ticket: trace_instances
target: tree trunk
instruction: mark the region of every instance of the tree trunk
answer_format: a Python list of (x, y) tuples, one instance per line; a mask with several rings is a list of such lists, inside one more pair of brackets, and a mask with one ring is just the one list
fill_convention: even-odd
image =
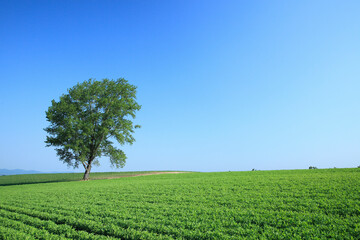
[(89, 175), (91, 170), (91, 164), (89, 164), (87, 168), (86, 167), (84, 175), (83, 180), (85, 180), (85, 181), (89, 179)]

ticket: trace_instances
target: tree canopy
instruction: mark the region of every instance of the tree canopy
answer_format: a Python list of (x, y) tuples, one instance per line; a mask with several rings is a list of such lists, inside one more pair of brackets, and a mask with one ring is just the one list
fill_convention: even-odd
[(123, 146), (125, 143), (132, 144), (135, 140), (133, 136), (134, 128), (141, 127), (138, 125), (133, 125), (132, 119), (134, 119), (136, 113), (141, 107), (136, 101), (136, 86), (129, 84), (127, 80), (120, 78), (116, 80), (105, 79), (98, 81), (93, 79), (80, 83), (69, 89), (67, 94), (63, 94), (58, 102), (52, 100), (51, 105), (46, 112), (46, 117), (50, 125), (44, 129), (48, 134), (45, 143), (49, 146), (55, 147), (57, 154), (62, 161), (75, 168), (81, 165), (85, 168), (84, 180), (88, 180), (92, 165), (99, 165), (98, 157), (105, 156), (110, 158), (111, 165), (117, 168), (125, 166), (126, 156), (122, 150), (115, 146), (114, 141)]

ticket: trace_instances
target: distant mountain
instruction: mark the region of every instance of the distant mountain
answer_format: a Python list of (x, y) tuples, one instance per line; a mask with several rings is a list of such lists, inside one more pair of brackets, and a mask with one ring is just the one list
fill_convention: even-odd
[(41, 173), (43, 172), (32, 170), (15, 169), (0, 169), (0, 176), (3, 175), (10, 175), (27, 174), (32, 174)]

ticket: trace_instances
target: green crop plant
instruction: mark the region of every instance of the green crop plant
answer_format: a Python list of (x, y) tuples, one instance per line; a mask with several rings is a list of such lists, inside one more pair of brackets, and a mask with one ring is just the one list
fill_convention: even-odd
[(0, 239), (360, 239), (360, 168), (352, 169), (322, 169), (315, 171), (300, 170), (274, 171), (169, 174), (89, 181), (78, 181), (0, 186)]

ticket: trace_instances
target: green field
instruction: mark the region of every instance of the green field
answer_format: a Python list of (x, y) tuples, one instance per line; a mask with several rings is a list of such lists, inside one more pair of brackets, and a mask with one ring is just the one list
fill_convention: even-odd
[(0, 239), (147, 239), (360, 239), (360, 169), (324, 169), (320, 170), (297, 170), (203, 173), (168, 174), (87, 181), (78, 181), (30, 184), (0, 186)]
[[(14, 175), (0, 176), (0, 186), (15, 185), (25, 184), (42, 183), (56, 182), (77, 181), (82, 180), (84, 173), (59, 173), (57, 174), (28, 174)], [(141, 174), (146, 174), (151, 173), (156, 171), (138, 171), (134, 172), (95, 172), (90, 174), (90, 180), (110, 178), (126, 177)], [(161, 172), (166, 172), (165, 170)]]

